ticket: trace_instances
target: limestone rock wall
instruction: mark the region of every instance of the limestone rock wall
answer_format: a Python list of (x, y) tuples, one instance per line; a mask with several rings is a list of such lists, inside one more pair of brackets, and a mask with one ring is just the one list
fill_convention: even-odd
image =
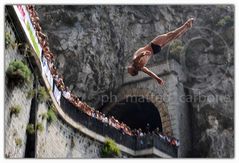
[[(146, 6), (36, 6), (44, 31), (48, 34), (51, 49), (57, 54), (56, 62), (57, 66), (65, 78), (66, 84), (85, 101), (94, 107), (100, 107), (101, 95), (107, 92), (116, 90), (122, 83), (123, 72), (133, 54), (139, 47), (143, 46), (150, 41), (157, 35), (165, 32), (176, 27), (184, 21), (180, 20), (175, 22), (172, 18), (168, 20), (167, 12), (172, 10), (168, 7)], [(158, 61), (158, 56), (152, 60)], [(162, 22), (166, 25), (161, 26)]]

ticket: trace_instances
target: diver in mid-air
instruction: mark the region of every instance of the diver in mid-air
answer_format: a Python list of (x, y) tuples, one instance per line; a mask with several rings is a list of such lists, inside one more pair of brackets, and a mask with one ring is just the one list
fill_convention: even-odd
[(170, 42), (184, 34), (187, 31), (191, 28), (194, 20), (194, 18), (190, 18), (180, 27), (172, 31), (165, 34), (160, 35), (153, 39), (150, 43), (143, 47), (138, 49), (134, 54), (133, 57), (133, 63), (129, 66), (128, 67), (128, 73), (134, 76), (138, 74), (138, 71), (141, 71), (147, 74), (151, 77), (157, 80), (159, 84), (163, 85), (164, 83), (165, 82), (154, 73), (144, 66), (148, 63), (148, 61), (152, 55), (160, 52), (162, 48)]

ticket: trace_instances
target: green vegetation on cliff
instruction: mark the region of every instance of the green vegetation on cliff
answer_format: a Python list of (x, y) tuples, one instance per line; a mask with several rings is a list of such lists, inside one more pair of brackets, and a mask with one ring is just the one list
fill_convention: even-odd
[(8, 83), (12, 85), (22, 85), (22, 84), (30, 82), (32, 75), (32, 74), (29, 68), (23, 61), (19, 60), (15, 60), (10, 63), (8, 69), (7, 67), (6, 75), (8, 79)]
[(101, 150), (101, 157), (106, 158), (119, 157), (121, 153), (119, 149), (114, 141), (115, 140), (113, 140), (109, 138), (107, 138), (102, 149)]

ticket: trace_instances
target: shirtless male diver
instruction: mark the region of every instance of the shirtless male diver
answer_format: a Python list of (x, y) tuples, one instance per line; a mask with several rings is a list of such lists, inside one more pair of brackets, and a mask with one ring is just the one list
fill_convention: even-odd
[(133, 57), (133, 63), (129, 66), (128, 67), (128, 73), (132, 75), (132, 76), (136, 76), (138, 73), (138, 71), (141, 71), (147, 74), (151, 77), (157, 80), (158, 83), (162, 85), (164, 84), (164, 81), (160, 78), (154, 73), (144, 66), (148, 63), (148, 61), (152, 56), (152, 55), (160, 52), (163, 47), (173, 40), (184, 34), (184, 33), (192, 27), (192, 24), (194, 20), (194, 18), (190, 18), (180, 27), (176, 29), (175, 30), (162, 35), (160, 35), (153, 39), (150, 43), (143, 47), (138, 49), (134, 54)]

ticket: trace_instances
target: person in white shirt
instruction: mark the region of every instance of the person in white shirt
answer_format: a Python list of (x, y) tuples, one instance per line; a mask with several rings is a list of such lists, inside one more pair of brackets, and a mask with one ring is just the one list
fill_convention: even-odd
[(67, 99), (70, 99), (71, 98), (71, 94), (67, 86), (66, 88), (63, 92), (63, 96)]

